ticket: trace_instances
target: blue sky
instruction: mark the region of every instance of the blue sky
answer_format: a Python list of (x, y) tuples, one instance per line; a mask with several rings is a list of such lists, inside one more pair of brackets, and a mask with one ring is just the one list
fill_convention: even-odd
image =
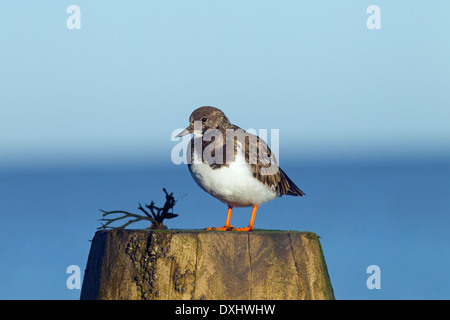
[[(380, 30), (369, 30), (366, 26), (368, 1), (319, 1), (315, 2), (275, 1), (95, 1), (0, 1), (1, 58), (0, 97), (0, 165), (105, 161), (117, 153), (138, 161), (150, 155), (159, 161), (169, 161), (167, 155), (173, 145), (169, 135), (174, 129), (184, 127), (191, 111), (200, 105), (212, 105), (222, 108), (233, 122), (244, 128), (280, 129), (281, 149), (294, 148), (302, 159), (316, 159), (324, 156), (361, 157), (428, 154), (441, 156), (448, 153), (450, 142), (450, 98), (448, 92), (450, 72), (447, 13), (450, 6), (447, 1), (378, 1), (382, 22)], [(70, 30), (66, 27), (67, 7), (75, 3), (81, 8), (81, 30)]]
[[(139, 201), (159, 200), (162, 186), (180, 196), (189, 193), (180, 203), (182, 214), (170, 224), (175, 228), (201, 228), (206, 223), (219, 225), (226, 216), (222, 205), (196, 187), (185, 168), (173, 165), (169, 156), (176, 142), (170, 140), (173, 130), (186, 127), (190, 113), (202, 104), (220, 107), (234, 123), (245, 129), (279, 129), (281, 164), (287, 163), (287, 173), (309, 195), (303, 199), (276, 200), (268, 204), (254, 223), (263, 228), (310, 230), (320, 234), (337, 298), (448, 298), (448, 265), (448, 207), (450, 143), (450, 34), (448, 1), (264, 1), (160, 1), (76, 0), (20, 1), (0, 0), (0, 210), (2, 215), (0, 265), (0, 298), (79, 298), (79, 292), (67, 292), (65, 268), (73, 263), (84, 267), (99, 208), (132, 210)], [(379, 264), (383, 273), (382, 291), (369, 291), (365, 286), (367, 265)], [(374, 3), (381, 8), (381, 30), (368, 30), (366, 9)], [(81, 10), (81, 30), (68, 30), (66, 9), (75, 3)], [(248, 214), (236, 215), (237, 224), (247, 224)], [(272, 212), (286, 212), (273, 223)], [(428, 261), (439, 268), (429, 271)], [(32, 243), (25, 240), (30, 233), (34, 235)], [(210, 216), (209, 208), (222, 213)]]

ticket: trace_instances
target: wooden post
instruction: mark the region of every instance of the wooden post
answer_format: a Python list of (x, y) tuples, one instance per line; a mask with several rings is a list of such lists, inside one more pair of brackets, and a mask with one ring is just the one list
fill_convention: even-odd
[(84, 278), (81, 295), (81, 299), (127, 299), (131, 300), (144, 299), (184, 300), (197, 299), (335, 299), (318, 237), (313, 232), (281, 231), (228, 232), (195, 230), (109, 230), (97, 232), (93, 239)]

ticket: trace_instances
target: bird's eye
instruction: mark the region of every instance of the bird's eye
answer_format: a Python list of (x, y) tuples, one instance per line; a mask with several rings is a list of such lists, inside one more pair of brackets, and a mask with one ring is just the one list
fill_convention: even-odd
[(202, 118), (202, 120), (201, 118), (202, 122), (206, 122), (207, 120), (207, 118)]

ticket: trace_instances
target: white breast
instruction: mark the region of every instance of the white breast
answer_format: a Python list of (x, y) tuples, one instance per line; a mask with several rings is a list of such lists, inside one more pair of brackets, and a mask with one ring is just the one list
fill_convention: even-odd
[(235, 161), (226, 166), (222, 166), (221, 168), (213, 169), (207, 164), (201, 162), (196, 153), (194, 153), (194, 160), (191, 165), (191, 174), (199, 186), (207, 192), (219, 200), (233, 207), (243, 207), (257, 205), (273, 200), (277, 195), (274, 188), (270, 188), (254, 178), (249, 164), (245, 162), (244, 154), (239, 149)]

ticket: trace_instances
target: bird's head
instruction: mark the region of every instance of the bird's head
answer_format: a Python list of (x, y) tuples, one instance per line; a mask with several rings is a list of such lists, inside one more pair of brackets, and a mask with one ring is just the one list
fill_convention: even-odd
[(229, 120), (226, 116), (220, 109), (210, 106), (203, 106), (193, 111), (189, 119), (190, 123), (188, 127), (178, 134), (176, 137), (180, 137), (189, 134), (193, 134), (199, 136), (203, 135), (207, 129), (220, 129), (229, 125)]

